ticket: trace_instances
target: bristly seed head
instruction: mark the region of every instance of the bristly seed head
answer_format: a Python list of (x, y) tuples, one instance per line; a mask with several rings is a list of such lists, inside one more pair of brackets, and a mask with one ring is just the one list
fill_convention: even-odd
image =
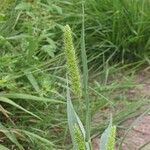
[(85, 141), (83, 137), (82, 133), (78, 125), (76, 123), (74, 126), (74, 136), (78, 150), (85, 150)]
[(74, 47), (73, 43), (72, 34), (71, 27), (70, 29), (69, 25), (66, 25), (64, 28), (64, 46), (65, 54), (67, 62), (67, 67), (69, 75), (69, 78), (71, 83), (72, 89), (75, 95), (79, 97), (83, 96), (82, 95), (81, 83), (80, 79), (80, 75), (77, 61)]

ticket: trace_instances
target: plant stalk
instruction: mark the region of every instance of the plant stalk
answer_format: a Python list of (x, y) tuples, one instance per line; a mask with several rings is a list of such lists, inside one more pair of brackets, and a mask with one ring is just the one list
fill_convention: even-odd
[(90, 123), (91, 119), (90, 108), (90, 101), (88, 91), (88, 72), (87, 57), (85, 47), (85, 34), (84, 27), (85, 29), (84, 24), (84, 3), (82, 0), (82, 32), (81, 36), (82, 34), (81, 41), (81, 53), (82, 57), (83, 71), (83, 96), (86, 102), (86, 106), (85, 123), (86, 137), (85, 141), (86, 139), (86, 142), (88, 142), (91, 148), (90, 132)]

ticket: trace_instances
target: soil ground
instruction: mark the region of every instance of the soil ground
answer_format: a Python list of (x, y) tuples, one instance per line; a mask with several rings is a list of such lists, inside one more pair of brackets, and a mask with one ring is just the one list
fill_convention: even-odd
[[(137, 117), (130, 118), (121, 123), (121, 130), (120, 127), (117, 131), (117, 137), (121, 138), (122, 137), (125, 135), (129, 128), (131, 128), (130, 129), (124, 141), (122, 146), (122, 150), (150, 150), (150, 111), (147, 110), (150, 109), (150, 67), (147, 67), (147, 68), (141, 71), (136, 75), (135, 82), (142, 85), (142, 88), (135, 88), (131, 89), (127, 92), (127, 96), (131, 98), (130, 99), (138, 97), (142, 97), (141, 96), (148, 101), (147, 105), (141, 107), (138, 111), (142, 112), (139, 114), (141, 114), (145, 111), (149, 111), (146, 114), (141, 117), (139, 116), (141, 115), (136, 116)], [(94, 138), (93, 140), (93, 144), (94, 150), (99, 150), (99, 143), (100, 139), (98, 138)], [(116, 150), (118, 150), (118, 148), (116, 145)]]

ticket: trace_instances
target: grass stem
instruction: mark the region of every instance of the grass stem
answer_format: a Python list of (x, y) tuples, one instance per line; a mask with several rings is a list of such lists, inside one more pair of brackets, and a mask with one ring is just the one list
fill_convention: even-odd
[(86, 142), (88, 142), (90, 146), (91, 141), (90, 143), (90, 123), (91, 119), (90, 108), (90, 101), (88, 91), (88, 68), (87, 59), (85, 47), (85, 34), (84, 19), (84, 3), (82, 0), (82, 32), (81, 36), (82, 34), (81, 41), (81, 53), (82, 57), (83, 69), (83, 96), (86, 102), (86, 113), (85, 117), (86, 116), (85, 120), (86, 120), (85, 126), (86, 132)]

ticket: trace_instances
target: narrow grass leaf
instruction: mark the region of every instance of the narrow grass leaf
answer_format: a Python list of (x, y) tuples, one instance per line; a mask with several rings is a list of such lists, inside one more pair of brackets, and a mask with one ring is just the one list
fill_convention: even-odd
[(6, 147), (0, 144), (0, 150), (11, 150)]
[(0, 101), (11, 105), (17, 108), (22, 110), (27, 113), (39, 119), (42, 119), (39, 117), (33, 113), (25, 109), (21, 106), (17, 104), (13, 101), (5, 97), (0, 97)]
[(90, 88), (91, 90), (98, 95), (103, 98), (109, 103), (114, 106), (116, 105), (111, 101), (111, 100), (107, 98), (99, 92), (93, 88), (91, 86)]
[(38, 84), (35, 78), (31, 72), (25, 72), (26, 75), (31, 84), (37, 93), (40, 93), (40, 89)]
[(23, 2), (19, 4), (15, 7), (15, 10), (30, 10), (31, 9), (31, 5), (32, 4)]
[(54, 146), (54, 144), (48, 140), (34, 133), (24, 130), (17, 130), (23, 133), (32, 139), (35, 140), (35, 139), (40, 141), (46, 144), (46, 145), (53, 146)]
[(13, 93), (0, 93), (0, 96), (14, 99), (19, 99), (30, 100), (42, 102), (46, 102), (57, 103), (65, 104), (65, 102), (58, 100), (52, 99), (41, 97), (39, 97), (28, 94)]
[(85, 126), (86, 130), (86, 142), (89, 142), (90, 144), (90, 123), (91, 119), (90, 108), (90, 102), (88, 90), (88, 64), (86, 52), (85, 47), (85, 21), (84, 14), (85, 16), (84, 9), (84, 1), (82, 1), (82, 26), (81, 41), (81, 54), (83, 69), (83, 96), (86, 102), (86, 112), (85, 116), (86, 124)]
[(0, 123), (0, 132), (1, 132), (13, 143), (20, 149), (18, 150), (24, 150), (24, 149), (20, 143), (18, 141), (16, 137), (13, 132), (12, 132)]

